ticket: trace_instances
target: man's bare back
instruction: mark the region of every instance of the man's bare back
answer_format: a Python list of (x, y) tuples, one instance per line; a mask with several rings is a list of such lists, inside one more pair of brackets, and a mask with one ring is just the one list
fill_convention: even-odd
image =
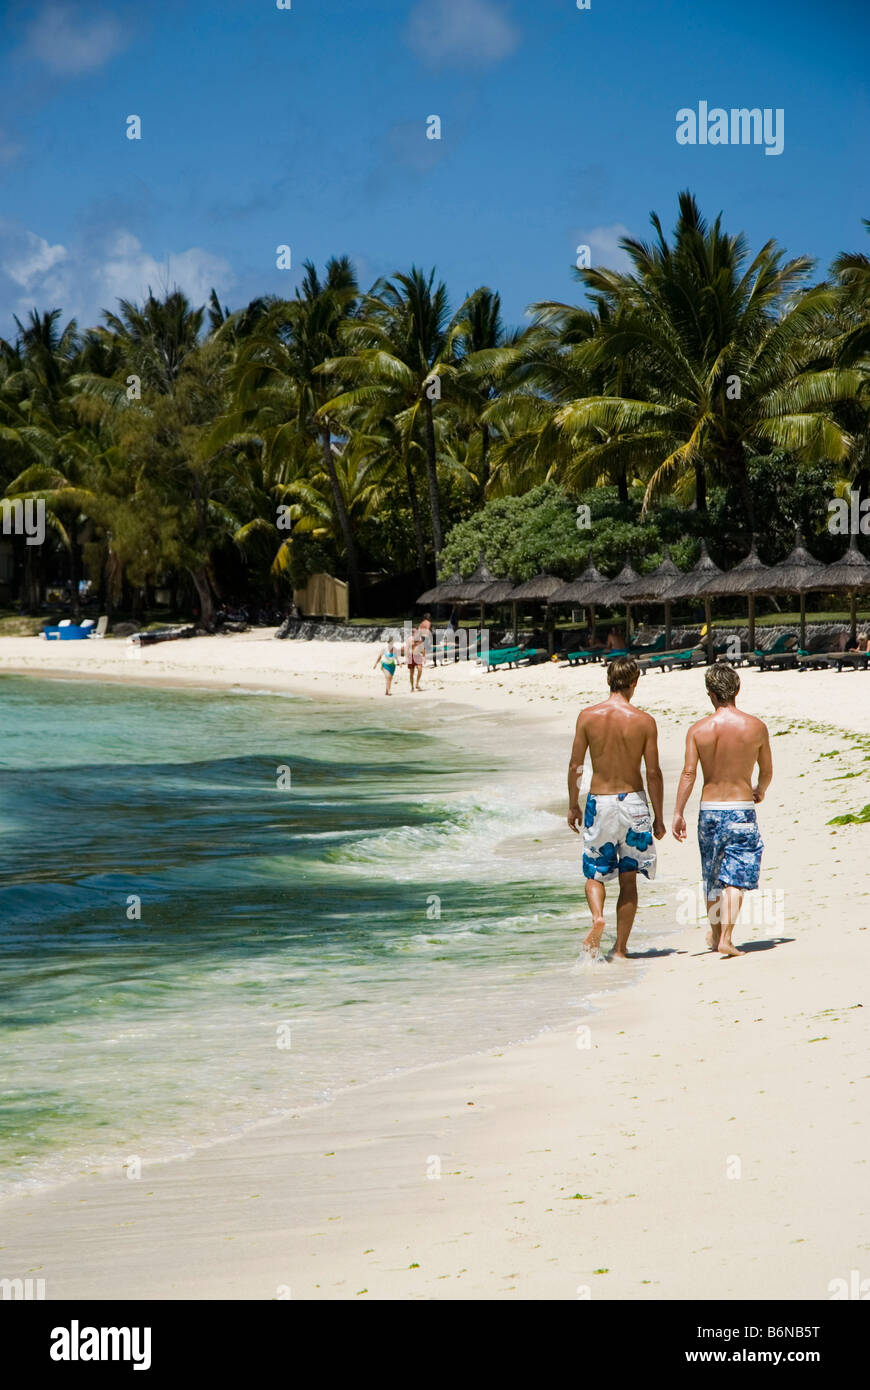
[(593, 794), (606, 795), (632, 790), (643, 790), (641, 764), (645, 748), (657, 731), (653, 717), (625, 701), (616, 701), (611, 698), (581, 711), (577, 725), (583, 731), (592, 763), (593, 774), (590, 789)]
[(689, 737), (694, 741), (704, 780), (701, 800), (723, 802), (761, 800), (754, 795), (752, 783), (756, 763), (762, 768), (765, 752), (770, 756), (768, 731), (762, 720), (731, 705), (723, 705), (691, 727)]

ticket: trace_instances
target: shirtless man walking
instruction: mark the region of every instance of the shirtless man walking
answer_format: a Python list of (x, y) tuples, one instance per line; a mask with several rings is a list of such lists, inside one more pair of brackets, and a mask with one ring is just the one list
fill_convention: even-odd
[[(698, 834), (710, 929), (706, 937), (709, 948), (729, 957), (745, 955), (733, 945), (732, 936), (746, 890), (758, 887), (763, 844), (758, 827), (755, 805), (761, 802), (772, 779), (772, 758), (767, 727), (761, 720), (736, 708), (735, 699), (741, 684), (736, 670), (720, 662), (706, 669), (705, 682), (715, 712), (692, 725), (687, 736), (684, 768), (679, 783), (672, 828), (676, 840), (686, 840), (685, 808), (694, 786), (699, 760), (704, 780), (699, 815)], [(757, 785), (751, 786), (756, 763), (759, 770)]]
[[(580, 711), (568, 771), (569, 808), (568, 823), (573, 831), (580, 833), (579, 786), (587, 748), (591, 756), (593, 775), (583, 817), (584, 852), (583, 865), (587, 902), (593, 917), (592, 928), (584, 941), (584, 949), (597, 956), (604, 927), (605, 884), (618, 878), (616, 959), (627, 960), (627, 945), (638, 905), (637, 874), (655, 878), (656, 852), (653, 841), (666, 835), (663, 817), (663, 779), (659, 763), (656, 720), (631, 704), (640, 674), (638, 664), (631, 658), (615, 658), (607, 668), (609, 699)], [(642, 760), (646, 768), (646, 777), (654, 820), (643, 789)]]

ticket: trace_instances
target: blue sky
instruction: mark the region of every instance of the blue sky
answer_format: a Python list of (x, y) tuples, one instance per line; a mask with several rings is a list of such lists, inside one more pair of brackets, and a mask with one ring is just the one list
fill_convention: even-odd
[[(292, 294), (304, 260), (348, 252), (364, 284), (413, 263), (438, 269), (455, 303), (480, 283), (501, 291), (507, 321), (519, 324), (533, 299), (580, 297), (571, 270), (578, 243), (590, 245), (594, 264), (622, 265), (619, 235), (647, 236), (652, 208), (672, 227), (678, 191), (690, 187), (710, 217), (722, 210), (728, 230), (745, 230), (753, 250), (773, 236), (791, 253), (814, 256), (821, 276), (838, 250), (865, 248), (868, 181), (870, 7), (862, 0), (593, 0), (586, 12), (570, 0), (303, 0), (282, 11), (273, 0), (115, 0), (110, 4), (5, 0), (0, 64), (0, 334), (13, 333), (12, 314), (58, 306), (87, 325), (121, 296), (137, 299), (176, 283), (200, 304), (213, 284), (231, 309), (260, 293)], [(766, 156), (762, 146), (679, 146), (675, 140), (676, 111), (708, 105), (784, 108), (785, 144), (781, 156)], [(276, 269), (276, 246), (292, 246), (292, 270)], [(141, 116), (142, 141), (126, 139), (126, 117)], [(441, 117), (442, 140), (426, 140), (426, 118)]]

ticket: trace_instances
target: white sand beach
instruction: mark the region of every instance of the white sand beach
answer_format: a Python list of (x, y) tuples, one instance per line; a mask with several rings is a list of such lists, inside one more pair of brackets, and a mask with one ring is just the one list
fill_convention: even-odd
[[(47, 1298), (444, 1299), (828, 1299), (832, 1280), (870, 1276), (867, 951), (870, 938), (870, 824), (826, 824), (870, 802), (870, 673), (742, 671), (741, 704), (768, 721), (773, 737), (774, 783), (758, 815), (766, 847), (761, 885), (771, 912), (734, 932), (749, 954), (727, 961), (705, 951), (703, 924), (686, 924), (670, 899), (667, 954), (598, 967), (603, 987), (617, 970), (630, 973), (634, 987), (601, 996), (573, 1028), (469, 1057), (456, 1038), (455, 1060), (346, 1090), (330, 1102), (175, 1161), (145, 1165), (137, 1182), (120, 1171), (87, 1175), (64, 1186), (9, 1198), (0, 1209), (0, 1249), (4, 1269), (46, 1281)], [(397, 704), (421, 722), (450, 717), (516, 748), (515, 778), (530, 801), (560, 811), (575, 712), (605, 691), (602, 668), (560, 669), (554, 664), (489, 675), (471, 664), (425, 671), (421, 693), (411, 695), (401, 668), (388, 703), (368, 644), (280, 642), (260, 632), (176, 642), (137, 652), (123, 641), (48, 643), (32, 637), (0, 641), (0, 671), (65, 678), (229, 686), (368, 701), (386, 721)], [(702, 670), (644, 675), (636, 700), (658, 718), (669, 824), (687, 724), (706, 710)], [(663, 880), (697, 884), (696, 789), (689, 810), (690, 840), (681, 847), (669, 836), (658, 846)], [(639, 925), (652, 889), (642, 883)]]

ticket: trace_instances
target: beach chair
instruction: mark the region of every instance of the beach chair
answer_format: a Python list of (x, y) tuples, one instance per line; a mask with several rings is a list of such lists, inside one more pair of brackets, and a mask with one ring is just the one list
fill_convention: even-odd
[(666, 639), (664, 633), (660, 633), (652, 643), (648, 644), (632, 644), (630, 648), (630, 654), (634, 656), (639, 655), (649, 655), (655, 653), (659, 653), (665, 650)]
[(90, 632), (91, 639), (100, 639), (105, 638), (108, 629), (109, 619), (107, 615), (102, 615), (99, 618), (95, 628)]
[(704, 660), (705, 654), (701, 648), (692, 647), (673, 651), (665, 652), (647, 659), (642, 665), (642, 669), (649, 670), (654, 669), (664, 671), (675, 669), (688, 669)]
[(504, 648), (489, 650), (481, 660), (487, 671), (504, 666), (512, 666), (516, 664), (520, 650), (518, 645)]
[(563, 660), (570, 666), (575, 666), (599, 660), (607, 652), (606, 648), (600, 647), (574, 651), (565, 653)]
[(870, 669), (870, 652), (845, 652), (836, 651), (815, 653), (801, 652), (797, 658), (798, 669), (802, 670), (823, 669), (834, 669), (839, 672), (844, 669), (865, 670)]
[(785, 669), (797, 667), (798, 661), (801, 650), (797, 646), (797, 639), (794, 633), (785, 633), (779, 635), (768, 649), (755, 649), (747, 659), (750, 664), (762, 670), (767, 669)]

